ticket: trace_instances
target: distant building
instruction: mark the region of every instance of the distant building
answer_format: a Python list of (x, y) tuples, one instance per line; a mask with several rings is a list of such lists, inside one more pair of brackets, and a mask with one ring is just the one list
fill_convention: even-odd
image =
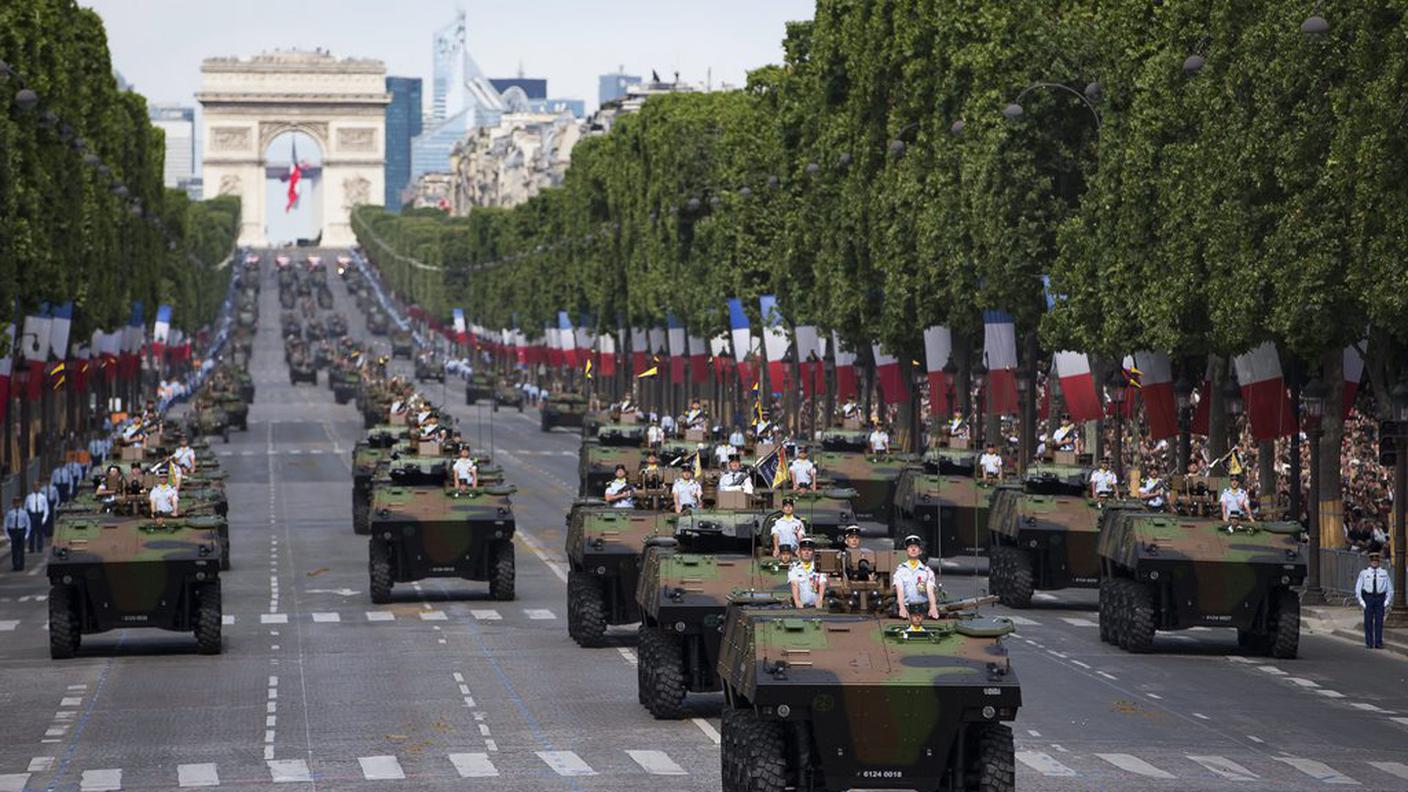
[(541, 108), (537, 108), (539, 112), (558, 114), (565, 112), (570, 113), (574, 118), (581, 119), (586, 116), (586, 109), (585, 100), (565, 98), (545, 99)]
[(572, 150), (584, 134), (583, 124), (569, 113), (511, 112), (504, 114), (496, 126), (478, 128), (455, 149), (453, 158), (454, 176), (452, 207), (455, 214), (466, 214), (478, 207), (510, 207), (522, 203), (544, 189), (561, 185), (570, 161)]
[(675, 93), (692, 93), (707, 90), (704, 86), (680, 82), (677, 74), (674, 82), (668, 82), (656, 79), (648, 82), (638, 82), (628, 85), (623, 96), (604, 102), (587, 122), (587, 130), (589, 134), (604, 134), (609, 132), (617, 118), (637, 112), (651, 96)]
[(629, 75), (619, 71), (615, 73), (605, 74), (599, 77), (599, 90), (598, 101), (599, 105), (604, 105), (611, 101), (623, 98), (626, 94), (628, 88), (632, 85), (640, 84), (643, 80), (639, 75)]
[(422, 82), (421, 78), (386, 77), (386, 88), (392, 99), (386, 110), (385, 207), (391, 211), (399, 211), (402, 204), (401, 193), (412, 182), (412, 140), (422, 134)]
[(489, 78), (489, 82), (500, 94), (504, 94), (511, 88), (516, 87), (522, 90), (528, 100), (545, 100), (547, 96), (547, 80), (539, 78), (528, 78), (520, 76), (513, 78)]
[(198, 201), (203, 200), (203, 179), (200, 177), (194, 177), (183, 181), (178, 186), (178, 188), (184, 190), (191, 201)]
[(149, 108), (149, 118), (154, 127), (161, 129), (165, 136), (165, 156), (163, 168), (163, 185), (168, 188), (180, 188), (195, 176), (195, 149), (194, 108), (176, 105), (151, 104)]

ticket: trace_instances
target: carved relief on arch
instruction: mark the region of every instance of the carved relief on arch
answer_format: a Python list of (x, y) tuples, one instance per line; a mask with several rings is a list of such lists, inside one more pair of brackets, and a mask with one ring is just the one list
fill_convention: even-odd
[(328, 123), (324, 121), (309, 122), (265, 121), (260, 123), (260, 153), (264, 152), (276, 137), (286, 132), (297, 131), (313, 136), (325, 157), (328, 150)]
[(221, 177), (218, 189), (218, 195), (223, 196), (233, 195), (237, 196), (241, 195), (242, 187), (240, 176), (233, 174), (226, 174)]

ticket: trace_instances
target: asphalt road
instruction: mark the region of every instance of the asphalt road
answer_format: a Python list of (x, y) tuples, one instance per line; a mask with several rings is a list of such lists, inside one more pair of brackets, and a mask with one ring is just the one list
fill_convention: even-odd
[[(449, 407), (469, 439), (489, 448), (518, 486), (518, 600), (492, 602), (483, 583), (444, 581), (397, 587), (392, 605), (372, 606), (367, 595), (366, 542), (350, 529), (350, 450), (362, 431), (354, 406), (336, 406), (326, 385), (290, 387), (278, 334), (277, 292), (267, 271), (253, 370), (259, 387), (248, 430), (216, 446), (229, 472), (234, 569), (224, 575), (225, 647), (220, 657), (198, 656), (190, 636), (137, 629), (86, 637), (78, 660), (48, 660), (44, 573), (0, 574), (0, 790), (172, 789), (191, 786), (263, 789), (718, 790), (718, 696), (694, 699), (696, 719), (657, 723), (636, 703), (633, 643), (625, 632), (617, 646), (583, 651), (566, 636), (563, 516), (575, 490), (577, 436), (566, 430), (540, 433), (536, 414), (463, 407), (462, 384), (428, 385), (430, 397)], [(1015, 725), (1020, 788), (1035, 790), (1319, 789), (1327, 783), (1388, 790), (1408, 790), (1408, 664), (1330, 637), (1304, 636), (1301, 660), (1275, 661), (1240, 655), (1230, 630), (1159, 634), (1155, 656), (1129, 656), (1098, 641), (1093, 591), (1040, 599), (1009, 641), (1026, 702)], [(982, 577), (946, 574), (943, 582), (957, 595), (983, 587)], [(365, 330), (340, 284), (333, 283), (337, 303), (358, 335)]]

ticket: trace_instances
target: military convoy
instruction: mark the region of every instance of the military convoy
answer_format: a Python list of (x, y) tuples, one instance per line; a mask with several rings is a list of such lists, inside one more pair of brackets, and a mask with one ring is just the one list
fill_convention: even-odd
[(1088, 467), (1037, 463), (1026, 470), (1019, 485), (999, 485), (991, 497), (988, 524), (991, 540), (989, 581), (991, 590), (1005, 606), (1017, 608), (1029, 607), (1034, 591), (1099, 587), (1100, 575), (1096, 546), (1100, 531), (1100, 507), (1087, 496)]
[(547, 432), (558, 426), (583, 428), (589, 404), (587, 397), (572, 392), (552, 393), (540, 403), (542, 431)]

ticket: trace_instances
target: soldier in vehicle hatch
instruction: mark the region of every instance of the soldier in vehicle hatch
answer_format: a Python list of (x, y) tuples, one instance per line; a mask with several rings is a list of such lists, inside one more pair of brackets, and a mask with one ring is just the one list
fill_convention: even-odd
[(672, 496), (675, 514), (681, 513), (685, 510), (699, 507), (702, 496), (702, 489), (699, 483), (694, 480), (694, 472), (692, 467), (686, 467), (681, 470), (680, 476), (672, 485)]
[(1246, 492), (1242, 487), (1240, 475), (1232, 475), (1229, 486), (1222, 491), (1220, 498), (1222, 520), (1228, 522), (1243, 520), (1254, 521), (1251, 511), (1249, 498)]
[(798, 545), (799, 559), (790, 566), (788, 577), (794, 606), (798, 608), (819, 607), (823, 601), (827, 584), (827, 575), (817, 570), (814, 565), (815, 543), (811, 538), (803, 538)]
[(781, 545), (788, 544), (800, 547), (800, 542), (805, 532), (805, 524), (794, 515), (795, 503), (794, 498), (787, 497), (782, 500), (782, 516), (775, 521), (771, 529), (772, 545), (772, 555), (778, 558)]
[(1116, 475), (1110, 468), (1110, 462), (1108, 458), (1102, 458), (1096, 471), (1091, 473), (1089, 481), (1091, 498), (1102, 499), (1115, 497), (1118, 487), (1118, 480)]
[(718, 488), (719, 492), (743, 492), (751, 494), (753, 490), (751, 475), (741, 468), (741, 461), (737, 455), (730, 458), (727, 469), (720, 477)]
[(454, 482), (457, 489), (463, 490), (469, 487), (477, 487), (478, 473), (476, 464), (470, 454), (470, 449), (462, 444), (459, 449), (459, 455), (452, 467)]
[(634, 487), (627, 478), (627, 471), (624, 465), (618, 464), (615, 468), (613, 481), (609, 482), (605, 490), (604, 499), (611, 507), (629, 509), (634, 507)]
[(843, 529), (843, 548), (846, 560), (845, 568), (847, 577), (853, 580), (868, 580), (874, 568), (876, 559), (874, 551), (861, 546), (862, 534), (860, 525), (852, 524)]
[(909, 535), (904, 539), (907, 559), (897, 566), (891, 577), (896, 591), (899, 616), (903, 619), (909, 619), (913, 611), (926, 612), (931, 619), (938, 619), (937, 585), (934, 573), (923, 559), (923, 541), (918, 535)]

